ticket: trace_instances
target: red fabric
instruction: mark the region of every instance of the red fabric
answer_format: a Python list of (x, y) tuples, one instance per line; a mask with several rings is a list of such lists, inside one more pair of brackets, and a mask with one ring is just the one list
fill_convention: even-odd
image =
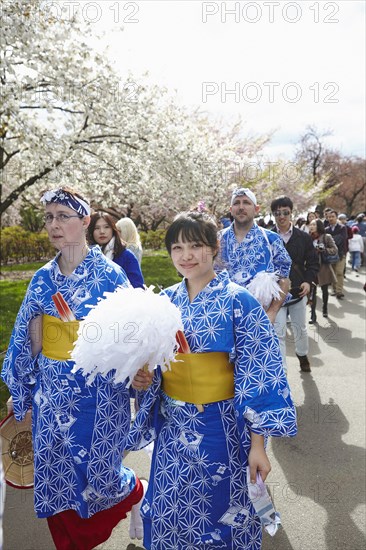
[(134, 489), (128, 497), (113, 507), (99, 512), (88, 518), (82, 518), (73, 510), (67, 510), (47, 518), (48, 526), (57, 550), (91, 550), (109, 538), (113, 529), (122, 519), (126, 518), (127, 514), (131, 509), (133, 505), (139, 502), (143, 496), (143, 487), (139, 479), (136, 476), (136, 485)]

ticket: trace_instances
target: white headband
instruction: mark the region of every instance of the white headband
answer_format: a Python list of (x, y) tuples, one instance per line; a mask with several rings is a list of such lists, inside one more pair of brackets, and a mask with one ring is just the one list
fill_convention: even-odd
[(233, 205), (234, 199), (235, 201), (236, 197), (245, 195), (252, 201), (255, 206), (257, 206), (257, 203), (256, 198), (254, 194), (250, 189), (246, 188), (238, 188), (233, 191), (231, 199), (231, 205)]

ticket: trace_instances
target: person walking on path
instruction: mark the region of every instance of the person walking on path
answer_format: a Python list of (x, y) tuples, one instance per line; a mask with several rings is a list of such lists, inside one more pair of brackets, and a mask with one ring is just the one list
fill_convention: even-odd
[(346, 279), (346, 277), (347, 255), (349, 250), (349, 246), (348, 246), (350, 241), (353, 237), (353, 233), (350, 225), (348, 225), (347, 221), (347, 217), (345, 214), (341, 213), (342, 214), (338, 214), (338, 222), (346, 228), (347, 237), (345, 259), (344, 270), (343, 275), (344, 273), (344, 279)]
[(268, 297), (268, 303), (264, 305), (268, 316), (273, 323), (280, 308), (286, 298), (289, 287), (289, 278), (291, 260), (284, 246), (281, 238), (276, 234), (257, 225), (254, 220), (259, 211), (256, 198), (253, 192), (246, 188), (238, 188), (233, 191), (231, 201), (230, 211), (233, 221), (230, 226), (219, 232), (220, 249), (215, 264), (215, 270), (226, 269), (231, 280), (251, 291), (257, 274), (261, 274), (262, 278), (258, 280), (257, 286), (265, 283), (262, 275), (267, 274), (275, 275), (278, 282), (280, 293), (276, 297), (272, 295)]
[(346, 226), (338, 222), (338, 213), (334, 210), (328, 213), (328, 220), (329, 224), (326, 229), (326, 233), (331, 235), (338, 249), (339, 260), (333, 267), (336, 277), (336, 281), (333, 285), (333, 291), (332, 295), (336, 296), (341, 301), (344, 297), (344, 275), (346, 263), (346, 256), (348, 245), (347, 231)]
[(259, 302), (244, 288), (230, 281), (226, 271), (216, 274), (213, 267), (213, 260), (218, 251), (216, 222), (206, 213), (186, 212), (177, 216), (166, 232), (166, 246), (175, 267), (184, 278), (181, 282), (163, 291), (181, 311), (187, 345), (168, 371), (156, 373), (151, 387), (140, 395), (140, 408), (129, 436), (129, 446), (136, 450), (155, 438), (155, 443), (148, 489), (141, 507), (144, 525), (144, 546), (147, 550), (188, 549), (202, 550), (213, 547), (229, 550), (260, 549), (262, 534), (261, 522), (249, 497), (246, 469), (249, 465), (249, 483), (254, 483), (258, 474), (264, 482), (270, 470), (270, 465), (265, 449), (267, 436), (294, 436), (296, 432), (296, 414), (283, 368), (278, 342), (273, 327)]
[(366, 256), (365, 258), (366, 252), (366, 228), (365, 213), (359, 213), (355, 218), (355, 226), (356, 224), (359, 230), (359, 233), (363, 239), (364, 247), (364, 252), (361, 256), (361, 265), (366, 265)]
[(308, 234), (293, 226), (292, 221), (293, 202), (288, 196), (282, 196), (272, 201), (271, 210), (276, 220), (276, 226), (273, 231), (277, 232), (284, 242), (287, 251), (292, 261), (290, 276), (291, 285), (290, 292), (292, 296), (291, 301), (284, 305), (278, 313), (275, 322), (275, 329), (280, 341), (280, 346), (285, 368), (287, 371), (286, 351), (287, 315), (289, 315), (292, 330), (294, 335), (296, 354), (299, 360), (301, 370), (305, 372), (311, 372), (310, 363), (308, 357), (309, 345), (306, 320), (306, 311), (307, 297), (319, 271), (319, 261), (311, 238)]
[[(322, 307), (322, 311), (323, 317), (328, 318), (329, 285), (335, 282), (336, 278), (331, 264), (323, 262), (323, 256), (324, 252), (329, 255), (333, 255), (337, 254), (337, 247), (331, 235), (326, 234), (324, 224), (319, 218), (311, 222), (309, 226), (309, 232), (310, 236), (313, 240), (313, 244), (317, 252), (320, 266), (316, 279), (317, 285), (321, 286), (323, 304)], [(316, 323), (317, 319), (316, 313), (317, 297), (316, 287), (315, 286), (311, 307), (311, 318), (309, 322), (311, 324)]]
[(352, 239), (348, 239), (348, 245), (349, 251), (351, 255), (351, 262), (352, 270), (358, 272), (358, 270), (361, 265), (361, 256), (364, 251), (364, 244), (362, 236), (359, 233), (359, 229), (357, 225), (355, 225), (351, 228), (353, 235)]
[(307, 215), (305, 223), (299, 228), (307, 233), (309, 233), (309, 227), (311, 222), (315, 219), (316, 219), (316, 215), (315, 212), (308, 212)]
[(102, 212), (97, 212), (92, 215), (90, 224), (88, 228), (88, 240), (89, 244), (94, 245), (98, 244), (101, 248), (105, 256), (112, 260), (124, 270), (129, 280), (134, 288), (143, 288), (144, 284), (143, 277), (139, 263), (132, 251), (128, 250), (126, 244), (122, 241), (112, 218), (109, 214)]
[(92, 384), (88, 385), (82, 373), (72, 373), (74, 364), (69, 355), (76, 337), (79, 322), (106, 292), (113, 292), (118, 286), (130, 286), (125, 273), (115, 264), (104, 256), (99, 247), (87, 248), (86, 233), (90, 220), (90, 203), (73, 189), (64, 187), (45, 192), (41, 199), (45, 207), (45, 223), (50, 241), (58, 250), (57, 256), (35, 273), (30, 283), (16, 319), (2, 371), (2, 377), (10, 390), (15, 418), (19, 421), (31, 413), (34, 451), (34, 507), (38, 518), (47, 518), (48, 525), (57, 550), (89, 550), (108, 539), (114, 527), (143, 496), (143, 487), (133, 470), (124, 466), (122, 462), (124, 443), (130, 427), (130, 394), (125, 382), (113, 385), (112, 378), (97, 376)]

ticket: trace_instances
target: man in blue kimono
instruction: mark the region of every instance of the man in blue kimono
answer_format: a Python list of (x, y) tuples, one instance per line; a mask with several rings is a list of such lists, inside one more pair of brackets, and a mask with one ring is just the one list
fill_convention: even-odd
[[(282, 240), (277, 234), (258, 226), (253, 219), (258, 215), (259, 209), (255, 195), (249, 188), (238, 188), (233, 191), (231, 202), (230, 211), (233, 221), (230, 226), (219, 232), (220, 250), (215, 265), (215, 270), (227, 269), (231, 280), (246, 288), (264, 305), (266, 312), (272, 323), (274, 323), (275, 318), (285, 299), (289, 288), (289, 275), (291, 264), (291, 260), (283, 244)], [(269, 274), (274, 274), (279, 286), (278, 292), (268, 296), (266, 305), (260, 299), (257, 290), (265, 282), (264, 273), (269, 279)], [(258, 284), (254, 283), (255, 278), (261, 272), (261, 278), (257, 279)]]

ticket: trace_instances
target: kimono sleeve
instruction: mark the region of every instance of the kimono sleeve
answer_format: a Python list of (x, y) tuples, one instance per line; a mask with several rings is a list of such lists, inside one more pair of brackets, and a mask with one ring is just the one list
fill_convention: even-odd
[(282, 278), (288, 278), (289, 276), (292, 262), (291, 258), (286, 249), (283, 241), (281, 237), (277, 234), (273, 232), (269, 232), (269, 238), (271, 245), (272, 255), (272, 259), (274, 267), (275, 273), (279, 275)]
[[(32, 357), (30, 327), (30, 321), (42, 313), (40, 302), (37, 297), (36, 286), (33, 282), (35, 279), (33, 278), (28, 288), (24, 299), (16, 318), (10, 341), (3, 365), (1, 376), (8, 387), (13, 399), (13, 405), (15, 418), (19, 421), (23, 419), (27, 411), (32, 406), (32, 398), (38, 370), (37, 361), (38, 355)], [(34, 335), (40, 338), (42, 335)]]
[(227, 247), (228, 229), (230, 228), (226, 228), (223, 230), (219, 231), (217, 235), (219, 243), (219, 250), (214, 260), (214, 269), (216, 273), (220, 273), (224, 270), (227, 270), (229, 266), (228, 257)]
[(125, 446), (125, 450), (140, 450), (156, 439), (161, 427), (163, 420), (160, 411), (160, 389), (162, 378), (160, 368), (155, 370), (153, 381), (150, 387), (145, 391), (136, 392), (136, 399), (138, 403), (138, 410), (128, 436)]
[(234, 299), (234, 304), (235, 364), (235, 394), (234, 401), (240, 433), (244, 433), (248, 427), (252, 432), (266, 436), (293, 436), (297, 434), (296, 413), (283, 367), (278, 339), (270, 322), (262, 307), (246, 290), (241, 290)]

